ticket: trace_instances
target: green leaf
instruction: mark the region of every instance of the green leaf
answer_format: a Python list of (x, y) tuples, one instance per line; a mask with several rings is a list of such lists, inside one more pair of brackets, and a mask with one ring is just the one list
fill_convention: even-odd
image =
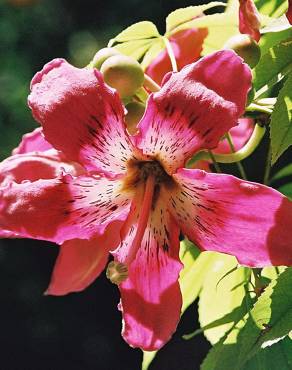
[(286, 196), (291, 200), (292, 200), (292, 183), (287, 183), (289, 184), (286, 184), (282, 186), (278, 189), (280, 192)]
[(292, 370), (292, 340), (288, 337), (271, 347), (262, 350), (256, 355), (244, 366), (243, 370)]
[(282, 41), (292, 37), (292, 29), (287, 29), (289, 30), (285, 30), (278, 32), (272, 32), (263, 34), (260, 39), (259, 44), (261, 50), (261, 54), (262, 56), (268, 52), (270, 48), (278, 44)]
[(151, 46), (145, 54), (143, 60), (141, 64), (142, 68), (145, 70), (148, 66), (158, 55), (165, 47), (165, 44), (162, 38), (157, 38), (151, 45)]
[(238, 28), (238, 17), (231, 12), (227, 12), (225, 13), (208, 15), (194, 19), (179, 26), (175, 28), (176, 33), (179, 30), (193, 28), (208, 28), (208, 34), (204, 41), (202, 55), (206, 55), (217, 50), (221, 49), (228, 39), (234, 35), (239, 33)]
[(289, 38), (270, 48), (268, 52), (262, 56), (259, 62), (253, 71), (253, 75), (254, 87), (256, 91), (255, 95), (255, 99), (257, 99), (271, 87), (281, 80), (284, 76), (288, 74), (292, 69), (292, 38)]
[(271, 16), (275, 17), (279, 17), (280, 15), (284, 14), (287, 9), (287, 0), (255, 0), (255, 4), (260, 13)]
[(195, 260), (192, 254), (192, 250), (193, 246), (187, 248), (186, 252), (181, 256), (181, 260), (184, 264), (184, 268), (181, 273), (179, 280), (183, 299), (182, 314), (190, 304), (197, 298), (199, 294), (205, 279), (211, 267), (215, 264), (218, 259), (219, 254), (215, 252), (207, 252), (201, 253)]
[(292, 163), (279, 170), (273, 177), (272, 176), (271, 182), (273, 182), (277, 180), (281, 179), (285, 177), (290, 176), (292, 175)]
[[(272, 154), (272, 164), (274, 164), (282, 154), (288, 147), (292, 145), (292, 75), (291, 73), (280, 92), (271, 117), (271, 121), (270, 125), (271, 127), (270, 134), (271, 138)], [(292, 48), (291, 51), (292, 54)]]
[(209, 9), (213, 8), (217, 6), (226, 6), (226, 4), (222, 2), (211, 2), (209, 3), (204, 5), (194, 6), (190, 6), (185, 8), (181, 8), (174, 11), (167, 16), (166, 21), (166, 31), (167, 33), (172, 31), (175, 30), (175, 33), (177, 27), (197, 17), (202, 15), (203, 12)]
[(292, 26), (290, 24), (286, 16), (284, 15), (276, 19), (272, 18), (271, 19), (267, 25), (263, 28), (261, 30), (261, 34), (271, 32), (279, 32), (284, 30), (291, 29)]
[(200, 370), (241, 370), (246, 369), (247, 363), (263, 349), (273, 345), (289, 334), (292, 328), (292, 292), (291, 288), (292, 280), (292, 268), (287, 268), (277, 279), (272, 281), (255, 304), (247, 318), (236, 325), (230, 333), (213, 347), (204, 361)]
[[(242, 284), (248, 280), (248, 269), (241, 267), (230, 273), (231, 270), (238, 265), (237, 260), (232, 256), (221, 254), (217, 259), (216, 263), (210, 267), (201, 290), (199, 304), (199, 320), (202, 327), (204, 327), (213, 322), (227, 315), (235, 309), (241, 306), (243, 300), (246, 294), (244, 284)], [(233, 325), (233, 321), (229, 321), (223, 325), (205, 331), (204, 333), (208, 340), (213, 344), (217, 342)], [(234, 290), (233, 288), (237, 286)]]
[(137, 60), (141, 59), (143, 56), (151, 46), (153, 42), (152, 40), (132, 40), (134, 41), (130, 41), (119, 44), (115, 46), (115, 49), (119, 50), (122, 54), (130, 56), (136, 59)]
[(147, 21), (143, 21), (134, 24), (130, 26), (117, 35), (114, 39), (110, 40), (109, 45), (110, 48), (112, 46), (116, 43), (125, 42), (135, 40), (143, 40), (147, 39), (156, 38), (160, 36), (160, 35), (156, 27), (152, 22)]

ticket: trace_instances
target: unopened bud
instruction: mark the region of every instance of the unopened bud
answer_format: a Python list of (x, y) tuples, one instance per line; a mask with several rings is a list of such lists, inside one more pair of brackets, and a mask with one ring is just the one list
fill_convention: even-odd
[(134, 59), (130, 57), (122, 55), (116, 55), (109, 58), (102, 64), (101, 69), (105, 82), (110, 86), (116, 89), (119, 93), (122, 98), (133, 96), (137, 90), (139, 88), (143, 85), (144, 81), (144, 73), (139, 63)]
[(139, 102), (132, 102), (126, 105), (127, 113), (125, 117), (125, 121), (126, 123), (128, 132), (132, 135), (134, 135), (137, 131), (137, 125), (141, 119), (144, 113), (145, 109), (145, 105)]
[(238, 35), (234, 36), (228, 40), (224, 46), (225, 49), (231, 49), (235, 51), (238, 55), (244, 59), (244, 60), (250, 67), (251, 68), (255, 67), (258, 63), (261, 56), (261, 53), (260, 48), (255, 40), (248, 35), (246, 34), (240, 34), (242, 35)]
[(121, 55), (118, 50), (117, 50), (113, 48), (102, 48), (104, 49), (100, 49), (95, 55), (93, 59), (90, 63), (90, 66), (98, 69), (99, 70), (104, 62), (109, 58), (116, 55)]

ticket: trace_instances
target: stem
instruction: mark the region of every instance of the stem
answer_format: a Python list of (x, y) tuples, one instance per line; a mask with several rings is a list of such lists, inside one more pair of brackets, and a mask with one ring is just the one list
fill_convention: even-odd
[[(234, 153), (230, 154), (213, 154), (216, 162), (223, 163), (231, 163), (238, 162), (246, 158), (252, 154), (257, 147), (261, 141), (266, 131), (265, 127), (261, 127), (260, 125), (256, 124), (253, 132), (249, 140), (245, 145), (245, 146), (238, 151)], [(195, 155), (187, 165), (191, 165), (198, 160), (209, 160), (209, 153), (206, 151), (202, 151)]]
[(155, 180), (154, 176), (149, 175), (146, 181), (143, 199), (138, 221), (136, 233), (130, 249), (129, 248), (129, 253), (126, 258), (124, 262), (127, 266), (134, 260), (138, 250), (140, 248), (141, 244), (145, 231), (147, 225), (152, 204), (153, 197), (155, 185)]
[(219, 165), (218, 164), (215, 158), (213, 152), (212, 154), (212, 150), (211, 152), (209, 149), (208, 154), (212, 161), (215, 169), (217, 173), (222, 173), (222, 172)]
[(266, 162), (264, 175), (263, 184), (267, 185), (269, 184), (269, 180), (271, 168), (271, 156), (272, 152), (271, 149), (271, 145), (269, 145), (267, 156)]
[(261, 277), (260, 279), (262, 269), (260, 268), (253, 268), (252, 270), (255, 282), (255, 293), (258, 298), (262, 293), (265, 287), (265, 286), (261, 281)]
[(163, 36), (165, 37), (162, 37), (164, 42), (170, 59), (173, 72), (177, 72), (178, 70), (178, 69), (175, 56), (173, 52), (172, 46), (171, 45), (167, 37)]
[(150, 91), (155, 92), (159, 91), (161, 87), (153, 80), (146, 74), (144, 74), (144, 86), (147, 87)]
[[(241, 177), (245, 180), (247, 180), (247, 177), (243, 166), (241, 162), (239, 161), (240, 162), (236, 162), (236, 164), (240, 173)], [(232, 153), (236, 153), (232, 138), (231, 134), (228, 132), (226, 136), (231, 149)]]

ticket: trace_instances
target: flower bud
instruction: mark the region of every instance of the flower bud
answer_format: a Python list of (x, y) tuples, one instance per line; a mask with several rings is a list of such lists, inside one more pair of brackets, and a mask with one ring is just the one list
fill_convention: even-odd
[(137, 125), (141, 119), (144, 113), (145, 109), (145, 105), (139, 102), (132, 102), (126, 105), (127, 112), (127, 115), (125, 116), (125, 120), (127, 127), (128, 132), (132, 135), (134, 135), (137, 131)]
[(259, 61), (261, 54), (260, 48), (255, 40), (248, 35), (246, 34), (240, 34), (242, 35), (238, 35), (234, 36), (228, 40), (224, 46), (225, 49), (231, 49), (235, 51), (239, 56), (243, 58), (246, 63), (252, 68), (256, 66)]
[(90, 66), (99, 70), (104, 62), (109, 58), (116, 55), (121, 55), (119, 51), (113, 48), (102, 48), (104, 49), (100, 49), (95, 55), (93, 59), (90, 63)]
[(122, 55), (116, 55), (109, 58), (102, 64), (101, 69), (105, 82), (110, 86), (116, 89), (119, 93), (122, 98), (133, 96), (138, 88), (142, 87), (144, 80), (144, 73), (140, 65), (137, 61), (130, 57)]

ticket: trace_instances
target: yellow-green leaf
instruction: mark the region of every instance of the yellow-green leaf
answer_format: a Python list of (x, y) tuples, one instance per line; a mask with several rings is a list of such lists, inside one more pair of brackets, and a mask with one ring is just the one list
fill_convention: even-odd
[(116, 43), (137, 40), (155, 38), (160, 36), (158, 31), (156, 27), (152, 22), (147, 21), (143, 21), (134, 24), (125, 29), (109, 42), (109, 46), (111, 47), (112, 46)]
[[(201, 289), (199, 304), (199, 320), (202, 328), (213, 322), (222, 318), (240, 306), (245, 295), (245, 291), (244, 284), (247, 280), (248, 268), (240, 267), (228, 274), (228, 272), (238, 265), (237, 260), (233, 257), (228, 255), (220, 254), (215, 264), (210, 267)], [(205, 331), (204, 333), (208, 340), (213, 344), (217, 342), (232, 326), (234, 322), (230, 322)]]
[(184, 23), (185, 23), (197, 17), (202, 15), (204, 11), (219, 6), (226, 6), (226, 4), (222, 2), (220, 2), (214, 1), (216, 2), (211, 2), (207, 4), (196, 6), (191, 6), (183, 8), (177, 9), (168, 15), (166, 19), (166, 32), (176, 31), (176, 28)]

